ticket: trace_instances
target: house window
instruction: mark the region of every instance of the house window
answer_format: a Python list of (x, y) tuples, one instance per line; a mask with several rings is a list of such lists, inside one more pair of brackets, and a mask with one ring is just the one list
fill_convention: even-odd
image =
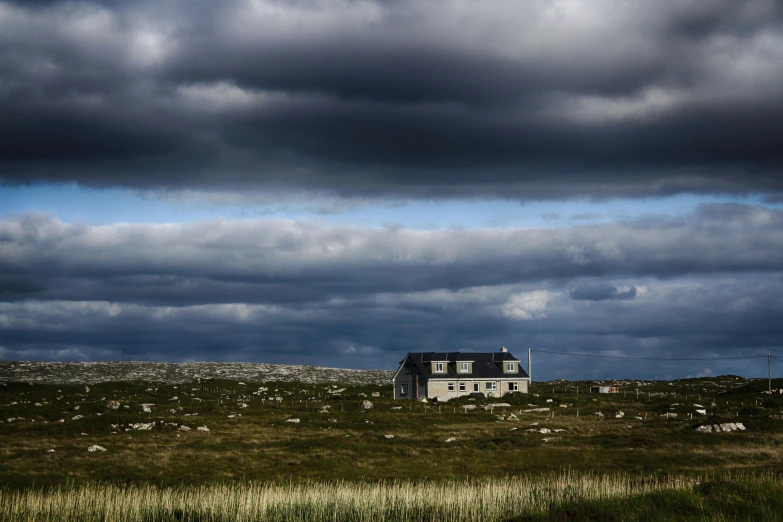
[(408, 393), (408, 384), (401, 384), (400, 387), (400, 395), (407, 395)]
[(478, 392), (480, 391), (480, 387), (479, 383), (474, 383), (473, 386), (473, 390), (474, 392)]
[(436, 363), (435, 366), (435, 371), (441, 373), (444, 371), (443, 368), (443, 363)]
[(455, 384), (453, 382), (449, 382), (451, 383), (448, 383), (448, 391), (452, 392), (455, 391)]
[(510, 372), (514, 372), (515, 370), (515, 363), (511, 362), (507, 363), (507, 371)]
[(460, 364), (460, 371), (463, 373), (468, 373), (469, 371), (469, 364), (465, 362), (461, 363)]
[(459, 385), (459, 391), (463, 392), (466, 391), (466, 385), (464, 382), (460, 382)]
[(518, 391), (518, 383), (516, 382), (509, 382), (508, 385), (508, 391)]
[(496, 390), (496, 382), (486, 382), (485, 385), (485, 389), (488, 390)]

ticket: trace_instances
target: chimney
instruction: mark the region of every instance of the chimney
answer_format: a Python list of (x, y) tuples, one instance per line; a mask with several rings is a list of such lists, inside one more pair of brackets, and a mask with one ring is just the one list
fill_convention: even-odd
[(507, 348), (504, 346), (502, 346), (500, 350), (500, 351), (504, 353), (507, 352)]

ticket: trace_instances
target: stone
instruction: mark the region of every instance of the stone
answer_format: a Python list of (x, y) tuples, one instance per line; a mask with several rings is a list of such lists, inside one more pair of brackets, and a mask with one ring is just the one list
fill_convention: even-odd
[(103, 452), (108, 451), (103, 447), (99, 445), (94, 445), (87, 448), (88, 453), (89, 452)]
[(121, 406), (120, 402), (115, 400), (111, 400), (106, 403), (106, 407), (111, 410), (118, 410)]
[(298, 418), (289, 418), (288, 420), (287, 418), (285, 422), (293, 423), (297, 424), (300, 423), (300, 419)]
[(698, 409), (695, 411), (699, 414), (703, 415), (707, 415), (707, 413), (706, 409)]
[(55, 451), (55, 449), (49, 449), (48, 448), (47, 453), (54, 453)]
[(394, 406), (390, 408), (393, 410), (401, 410), (402, 408), (402, 406)]
[(536, 413), (549, 412), (551, 408), (542, 407), (540, 408), (535, 408), (524, 410), (522, 411), (525, 413)]
[(383, 436), (387, 439), (391, 439), (394, 438), (394, 435), (388, 434), (387, 434)]
[(624, 413), (623, 411), (619, 411), (615, 413), (615, 418), (623, 418), (625, 414)]
[(362, 400), (364, 401), (360, 401), (360, 405), (363, 410), (368, 410), (373, 408), (373, 404), (372, 402), (367, 400)]
[(85, 386), (84, 389), (85, 393), (89, 393), (90, 392), (90, 388), (87, 386)]
[(380, 392), (372, 392), (371, 396), (374, 397), (380, 397)]
[(77, 420), (83, 419), (83, 415), (77, 415), (73, 417), (72, 416), (72, 420), (76, 421)]
[(456, 438), (452, 437), (445, 440), (446, 443), (450, 443), (456, 441)]
[(153, 406), (153, 404), (141, 404), (142, 410), (143, 412), (147, 413), (151, 413), (151, 406)]
[(155, 425), (155, 423), (136, 423), (128, 425), (134, 430), (143, 431), (147, 431), (152, 430), (152, 429)]
[(420, 402), (425, 403), (427, 403), (428, 402), (426, 398), (427, 397), (423, 397), (417, 400)]
[(179, 430), (184, 432), (191, 431), (191, 428), (187, 426), (183, 425), (179, 427)]
[(205, 432), (209, 432), (210, 431), (207, 426), (200, 426), (196, 428), (199, 431)]

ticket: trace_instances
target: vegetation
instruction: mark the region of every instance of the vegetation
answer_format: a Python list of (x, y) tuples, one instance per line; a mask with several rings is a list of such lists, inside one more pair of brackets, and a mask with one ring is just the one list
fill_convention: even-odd
[[(767, 394), (765, 383), (729, 376), (671, 382), (618, 382), (620, 394), (590, 394), (588, 382), (535, 383), (531, 394), (512, 394), (500, 399), (467, 397), (441, 404), (392, 401), (390, 386), (319, 385), (296, 383), (243, 383), (219, 380), (182, 384), (138, 382), (102, 383), (88, 387), (14, 383), (0, 386), (0, 520), (421, 520), (695, 520), (777, 520), (783, 510), (780, 471), (783, 460), (782, 380), (771, 383), (775, 393)], [(729, 433), (699, 433), (697, 425), (741, 422), (746, 429)], [(500, 402), (510, 403), (510, 407), (482, 408)], [(362, 409), (363, 400), (373, 401), (372, 409)], [(97, 445), (107, 450), (90, 452), (86, 448)], [(116, 411), (109, 406), (110, 400), (121, 403)], [(524, 412), (546, 406), (547, 412)]]

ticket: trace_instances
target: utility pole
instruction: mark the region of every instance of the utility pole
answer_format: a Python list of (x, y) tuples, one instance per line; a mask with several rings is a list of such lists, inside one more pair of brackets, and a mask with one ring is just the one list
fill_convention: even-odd
[(770, 396), (771, 394), (771, 354), (768, 353), (768, 389)]
[(532, 380), (531, 361), (531, 349), (528, 349), (528, 373), (530, 381), (530, 386), (532, 389)]

